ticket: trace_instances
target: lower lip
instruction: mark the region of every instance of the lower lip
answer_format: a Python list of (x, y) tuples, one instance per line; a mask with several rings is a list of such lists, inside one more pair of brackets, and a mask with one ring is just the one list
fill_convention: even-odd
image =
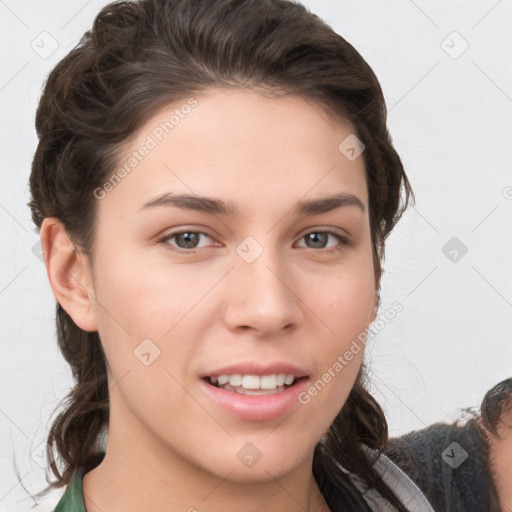
[(291, 412), (298, 403), (298, 395), (306, 389), (309, 379), (303, 378), (293, 385), (278, 393), (266, 395), (246, 395), (216, 387), (212, 385), (203, 378), (200, 382), (200, 387), (214, 403), (233, 415), (241, 419), (251, 421), (268, 421), (280, 418)]

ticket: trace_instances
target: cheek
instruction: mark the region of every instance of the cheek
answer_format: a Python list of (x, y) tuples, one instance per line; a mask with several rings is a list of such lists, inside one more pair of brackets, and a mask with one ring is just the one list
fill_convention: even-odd
[(314, 312), (321, 320), (320, 325), (321, 333), (312, 330), (310, 337), (316, 341), (309, 348), (309, 358), (316, 361), (315, 374), (310, 385), (298, 398), (299, 402), (311, 412), (316, 411), (309, 416), (318, 431), (326, 431), (344, 404), (356, 379), (363, 360), (367, 330), (373, 316), (375, 295), (373, 266), (359, 263), (345, 268), (337, 279), (323, 279), (314, 287), (315, 293), (310, 292), (308, 302), (313, 305)]
[(218, 301), (209, 292), (226, 270), (208, 268), (186, 272), (183, 265), (147, 265), (142, 259), (117, 258), (115, 263), (105, 264), (98, 271), (96, 290), (99, 306), (98, 311), (99, 333), (107, 359), (110, 364), (112, 381), (123, 380), (119, 390), (125, 396), (124, 401), (131, 403), (131, 407), (143, 409), (161, 401), (176, 404), (179, 409), (194, 408), (195, 402), (190, 403), (183, 394), (183, 390), (178, 383), (185, 385), (194, 384), (195, 376), (188, 371), (200, 355), (205, 335), (219, 316), (215, 314)]
[(372, 265), (356, 264), (342, 269), (338, 275), (328, 275), (305, 293), (308, 300), (313, 306), (315, 312), (318, 311), (318, 315), (330, 329), (333, 338), (341, 343), (346, 340), (347, 334), (356, 335), (372, 321), (375, 305), (375, 286), (373, 269)]
[(140, 417), (153, 416), (156, 423), (167, 424), (170, 404), (179, 404), (178, 408), (185, 414), (197, 413), (195, 403), (185, 399), (183, 388), (178, 384), (186, 381), (186, 371), (197, 347), (197, 331), (192, 330), (194, 313), (193, 306), (206, 291), (206, 283), (194, 282), (194, 277), (179, 270), (162, 272), (136, 262), (119, 261), (115, 264), (104, 265), (98, 273), (95, 290), (98, 304), (99, 333), (106, 356), (110, 364), (112, 381), (121, 384), (114, 387), (112, 396), (122, 395), (122, 403), (129, 404), (130, 409), (139, 411)]
[(133, 337), (150, 337), (163, 338), (169, 330), (195, 306), (207, 289), (207, 284), (190, 272), (185, 273), (179, 266), (157, 269), (141, 259), (132, 261), (117, 261), (115, 265), (104, 265), (99, 272), (95, 289), (100, 306), (98, 313), (101, 318), (104, 329), (115, 328), (117, 331), (121, 324)]

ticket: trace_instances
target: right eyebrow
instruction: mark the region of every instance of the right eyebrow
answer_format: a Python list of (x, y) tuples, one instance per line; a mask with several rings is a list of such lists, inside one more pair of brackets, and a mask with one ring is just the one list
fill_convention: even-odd
[(199, 211), (211, 214), (230, 216), (237, 216), (239, 213), (238, 209), (234, 203), (227, 203), (219, 199), (185, 194), (174, 195), (170, 193), (166, 193), (159, 196), (154, 199), (143, 204), (143, 205), (138, 211), (159, 206), (173, 206), (183, 209)]

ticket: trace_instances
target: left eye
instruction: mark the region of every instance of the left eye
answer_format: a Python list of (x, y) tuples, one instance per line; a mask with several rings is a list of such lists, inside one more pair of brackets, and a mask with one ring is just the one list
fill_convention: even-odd
[(301, 240), (304, 239), (308, 242), (305, 243), (311, 242), (313, 245), (306, 245), (307, 247), (317, 249), (324, 249), (327, 242), (329, 236), (333, 237), (342, 245), (348, 245), (348, 240), (343, 236), (335, 232), (331, 231), (315, 231), (306, 234), (301, 237)]

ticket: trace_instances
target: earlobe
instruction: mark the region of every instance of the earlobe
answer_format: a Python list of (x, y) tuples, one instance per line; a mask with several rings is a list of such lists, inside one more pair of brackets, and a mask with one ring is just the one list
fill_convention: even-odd
[(71, 317), (77, 326), (86, 331), (97, 331), (97, 324), (93, 284), (88, 257), (76, 249), (65, 230), (61, 222), (55, 218), (45, 218), (40, 229), (41, 246), (46, 269), (50, 285), (57, 300)]

